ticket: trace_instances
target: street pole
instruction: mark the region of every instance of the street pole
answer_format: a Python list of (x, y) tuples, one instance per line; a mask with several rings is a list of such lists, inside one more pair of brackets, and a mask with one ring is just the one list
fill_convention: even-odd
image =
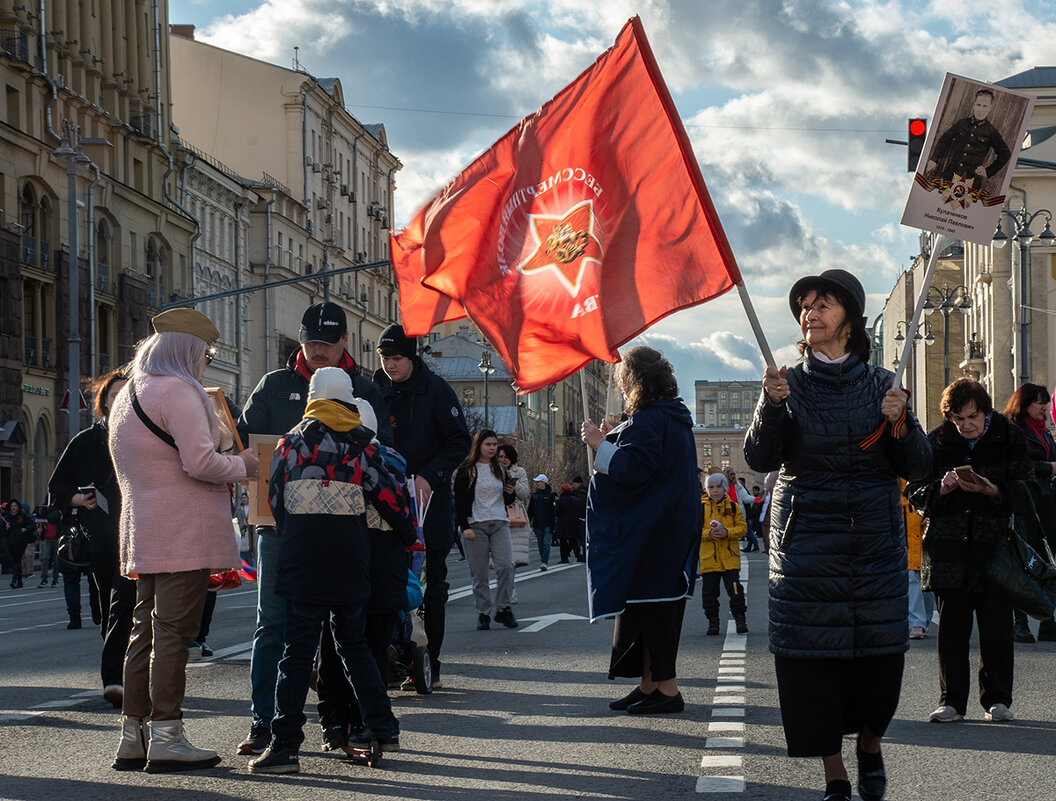
[(77, 187), (77, 177), (75, 164), (71, 163), (67, 170), (69, 230), (69, 337), (68, 341), (69, 377), (69, 402), (68, 407), (70, 441), (80, 431), (80, 348), (81, 340), (79, 330), (79, 290), (78, 259), (79, 248), (78, 237), (78, 218), (76, 191)]

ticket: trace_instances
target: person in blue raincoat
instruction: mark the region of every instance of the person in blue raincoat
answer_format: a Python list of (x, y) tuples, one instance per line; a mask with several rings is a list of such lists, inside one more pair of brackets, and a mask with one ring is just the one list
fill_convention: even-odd
[(616, 616), (609, 677), (640, 678), (639, 685), (626, 696), (610, 703), (610, 709), (637, 714), (682, 712), (685, 703), (678, 689), (675, 665), (686, 599), (691, 596), (696, 578), (702, 516), (691, 414), (679, 397), (672, 364), (656, 349), (640, 346), (627, 351), (617, 368), (616, 381), (624, 397), (627, 419), (613, 429), (605, 421), (600, 428), (588, 419), (582, 426), (582, 440), (596, 451), (595, 472), (588, 489), (587, 528), (588, 601), (591, 620)]

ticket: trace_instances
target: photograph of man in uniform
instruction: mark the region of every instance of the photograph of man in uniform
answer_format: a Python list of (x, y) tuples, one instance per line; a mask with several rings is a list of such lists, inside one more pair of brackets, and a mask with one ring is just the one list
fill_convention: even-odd
[(975, 178), (975, 188), (982, 188), (984, 181), (1000, 172), (1008, 162), (1011, 154), (1009, 148), (997, 127), (988, 118), (994, 103), (994, 92), (987, 88), (981, 88), (975, 94), (971, 115), (957, 120), (938, 139), (930, 154), (925, 170), (925, 176), (929, 179), (937, 177), (952, 183), (955, 175), (966, 179)]

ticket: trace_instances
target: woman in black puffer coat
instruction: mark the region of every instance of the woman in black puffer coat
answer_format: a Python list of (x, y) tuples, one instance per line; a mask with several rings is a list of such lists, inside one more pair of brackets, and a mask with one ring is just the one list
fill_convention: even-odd
[(857, 751), (860, 797), (866, 801), (880, 800), (887, 784), (879, 744), (898, 704), (908, 633), (905, 535), (902, 522), (898, 477), (921, 478), (930, 470), (931, 450), (922, 429), (906, 406), (906, 393), (892, 388), (893, 374), (868, 363), (870, 343), (862, 318), (866, 294), (857, 279), (841, 269), (798, 280), (789, 296), (791, 308), (801, 322), (803, 362), (790, 369), (768, 369), (744, 449), (749, 466), (760, 473), (780, 469), (770, 510), (770, 650), (774, 653), (783, 723), (789, 755), (823, 757), (827, 801), (846, 801), (852, 794), (841, 752), (843, 734), (859, 732)]
[[(993, 409), (990, 397), (981, 383), (962, 377), (944, 389), (940, 406), (945, 422), (928, 434), (934, 449), (934, 468), (925, 480), (911, 482), (906, 492), (911, 502), (929, 522), (922, 544), (921, 578), (923, 590), (934, 590), (939, 617), (938, 654), (940, 685), (939, 707), (930, 715), (931, 722), (950, 723), (964, 718), (971, 689), (969, 651), (973, 620), (978, 624), (980, 659), (979, 675), (980, 700), (989, 721), (1011, 721), (1014, 655), (1011, 605), (986, 588), (984, 571), (998, 544), (1008, 535), (1012, 513), (1022, 514), (1028, 507), (1026, 483), (1032, 474), (1022, 430)], [(954, 468), (967, 465), (982, 479), (969, 481), (958, 476)]]

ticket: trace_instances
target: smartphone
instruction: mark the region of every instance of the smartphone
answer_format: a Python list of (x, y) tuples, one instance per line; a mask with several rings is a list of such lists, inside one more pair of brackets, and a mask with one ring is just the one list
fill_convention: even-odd
[(92, 486), (86, 486), (82, 487), (78, 487), (78, 492), (85, 495), (94, 495), (96, 491), (96, 487)]
[(953, 468), (959, 479), (971, 483), (978, 483), (980, 478), (974, 471), (970, 465), (964, 465)]

